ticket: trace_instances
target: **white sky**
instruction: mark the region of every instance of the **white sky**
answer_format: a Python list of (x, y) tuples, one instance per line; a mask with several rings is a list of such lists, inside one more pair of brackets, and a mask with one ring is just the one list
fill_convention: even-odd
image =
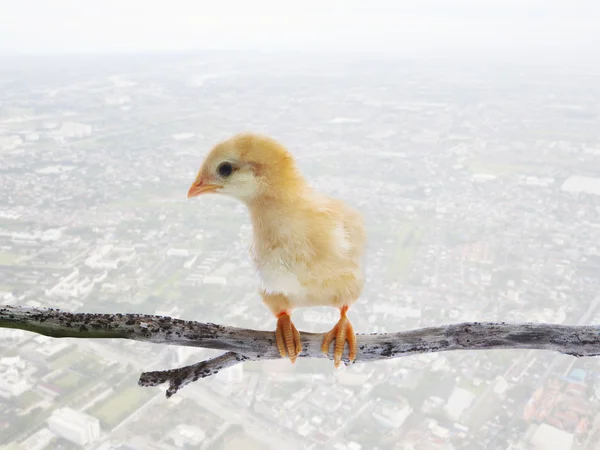
[(119, 51), (182, 49), (299, 49), (393, 51), (428, 49), (542, 49), (546, 51), (582, 48), (593, 49), (600, 45), (600, 0), (533, 0), (398, 0), (394, 1), (368, 0), (305, 0), (289, 3), (284, 0), (209, 0), (0, 0), (0, 53), (112, 52)]

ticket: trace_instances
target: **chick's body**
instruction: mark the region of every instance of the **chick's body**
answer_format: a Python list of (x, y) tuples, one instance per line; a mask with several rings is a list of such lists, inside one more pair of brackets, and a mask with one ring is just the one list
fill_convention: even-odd
[(336, 338), (334, 357), (336, 367), (340, 363), (345, 341), (349, 342), (351, 361), (356, 353), (356, 342), (352, 327), (346, 316), (347, 308), (358, 300), (364, 285), (362, 260), (366, 239), (362, 217), (358, 211), (339, 200), (330, 198), (315, 191), (304, 181), (291, 156), (283, 146), (268, 137), (244, 132), (216, 146), (207, 157), (187, 196), (194, 196), (207, 191), (229, 194), (244, 202), (249, 209), (253, 232), (251, 255), (261, 279), (261, 294), (263, 301), (278, 319), (276, 334), (278, 346), (282, 356), (288, 355), (293, 362), (302, 349), (299, 334), (290, 318), (291, 312), (298, 307), (329, 306), (340, 308), (340, 322), (325, 336), (322, 351), (327, 352), (330, 342)]
[(365, 240), (361, 217), (357, 212), (340, 202), (323, 196), (313, 191), (307, 191), (291, 204), (261, 204), (250, 208), (254, 238), (251, 252), (262, 281), (265, 294), (285, 294), (286, 305), (269, 305), (276, 315), (280, 310), (311, 306), (348, 306), (356, 301), (363, 288), (363, 274), (361, 260)]

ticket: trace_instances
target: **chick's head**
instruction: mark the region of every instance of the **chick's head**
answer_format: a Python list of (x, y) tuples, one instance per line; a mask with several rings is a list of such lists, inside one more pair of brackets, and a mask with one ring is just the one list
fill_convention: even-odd
[(240, 133), (216, 145), (208, 154), (202, 164), (194, 181), (187, 194), (188, 198), (195, 197), (205, 193), (218, 193), (230, 196), (247, 203), (262, 197), (282, 195), (296, 187), (301, 178), (296, 168), (292, 157), (282, 145), (269, 137), (252, 133)]

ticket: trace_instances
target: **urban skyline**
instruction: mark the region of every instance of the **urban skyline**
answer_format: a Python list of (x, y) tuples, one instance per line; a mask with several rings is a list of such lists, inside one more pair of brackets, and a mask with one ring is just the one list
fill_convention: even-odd
[[(79, 312), (129, 312), (153, 314), (273, 331), (275, 321), (258, 297), (258, 280), (247, 252), (252, 230), (244, 206), (230, 199), (212, 197), (195, 202), (184, 197), (204, 155), (218, 141), (245, 129), (267, 133), (288, 146), (311, 185), (358, 208), (364, 214), (368, 236), (365, 291), (350, 313), (356, 332), (390, 332), (463, 321), (597, 323), (600, 319), (600, 133), (600, 67), (585, 61), (586, 70), (549, 59), (546, 63), (492, 63), (466, 58), (409, 58), (271, 54), (209, 52), (205, 53), (7, 58), (0, 71), (0, 303), (52, 307)], [(352, 450), (375, 449), (538, 449), (553, 443), (560, 450), (596, 449), (600, 434), (600, 392), (595, 387), (600, 368), (596, 358), (577, 359), (548, 352), (508, 350), (435, 353), (334, 369), (328, 361), (301, 359), (293, 366), (286, 360), (244, 363), (186, 387), (166, 401), (163, 388), (137, 387), (139, 372), (172, 368), (214, 356), (217, 351), (161, 346), (138, 342), (59, 340), (20, 331), (0, 329), (0, 450), (90, 449), (94, 450), (279, 448)], [(333, 308), (314, 308), (295, 311), (295, 326), (306, 331), (325, 332), (337, 318)]]

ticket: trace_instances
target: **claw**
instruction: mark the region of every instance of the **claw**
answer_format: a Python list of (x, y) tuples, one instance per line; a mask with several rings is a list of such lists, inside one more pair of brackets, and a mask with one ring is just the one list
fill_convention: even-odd
[(347, 306), (341, 310), (341, 316), (338, 322), (324, 337), (321, 348), (322, 352), (327, 355), (328, 353), (331, 342), (335, 339), (334, 353), (334, 367), (338, 368), (341, 362), (346, 341), (348, 342), (349, 350), (349, 361), (352, 362), (355, 360), (357, 352), (357, 346), (356, 337), (352, 325), (346, 316)]
[(284, 357), (289, 356), (290, 362), (295, 363), (297, 357), (302, 351), (302, 344), (300, 339), (300, 335), (296, 328), (292, 322), (290, 316), (286, 313), (279, 314), (276, 331), (276, 338), (277, 346), (281, 356)]

